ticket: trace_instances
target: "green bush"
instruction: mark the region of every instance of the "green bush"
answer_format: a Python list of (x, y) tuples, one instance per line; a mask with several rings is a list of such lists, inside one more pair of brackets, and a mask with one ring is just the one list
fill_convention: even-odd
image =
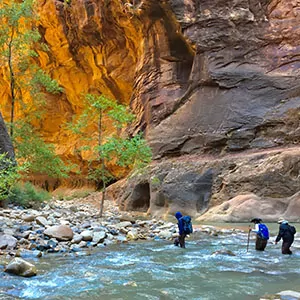
[(47, 191), (40, 189), (36, 188), (35, 186), (28, 182), (24, 184), (18, 184), (13, 187), (12, 188), (9, 196), (8, 197), (9, 202), (13, 204), (19, 205), (26, 208), (39, 206), (42, 202), (49, 200), (51, 196)]

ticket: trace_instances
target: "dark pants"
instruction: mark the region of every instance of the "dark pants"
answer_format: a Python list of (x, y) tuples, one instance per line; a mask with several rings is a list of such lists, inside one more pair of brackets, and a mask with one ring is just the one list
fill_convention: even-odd
[(264, 251), (266, 247), (267, 243), (267, 240), (262, 238), (261, 237), (257, 235), (256, 238), (256, 242), (255, 249), (259, 251)]
[(292, 250), (291, 252), (290, 248), (292, 244), (292, 242), (287, 241), (283, 241), (282, 246), (282, 254), (292, 254)]
[(174, 244), (175, 246), (179, 246), (179, 244), (181, 248), (185, 248), (185, 240), (186, 234), (181, 234), (183, 235), (179, 235), (179, 237), (174, 240)]

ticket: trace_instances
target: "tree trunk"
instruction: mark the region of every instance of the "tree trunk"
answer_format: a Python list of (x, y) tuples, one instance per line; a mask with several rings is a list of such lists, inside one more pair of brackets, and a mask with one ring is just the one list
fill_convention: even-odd
[[(16, 164), (13, 146), (9, 135), (4, 121), (1, 112), (0, 113), (0, 154), (6, 154), (7, 157), (12, 164)], [(2, 171), (8, 168), (9, 166), (8, 167), (9, 162), (5, 160), (5, 162), (0, 163), (0, 168)], [(5, 207), (7, 206), (7, 202), (6, 200), (2, 200), (1, 202), (0, 200), (0, 207)]]
[(12, 139), (13, 137), (14, 128), (13, 130), (14, 123), (15, 103), (15, 76), (13, 68), (12, 57), (12, 48), (14, 37), (14, 27), (12, 30), (10, 41), (8, 45), (8, 49), (9, 53), (8, 56), (8, 62), (10, 75), (10, 79), (11, 99), (11, 107), (10, 126), (10, 135)]
[[(106, 191), (105, 172), (105, 167), (103, 155), (101, 150), (99, 150), (98, 157), (99, 161), (101, 161), (101, 177), (103, 186), (102, 191), (102, 195), (100, 204), (100, 208), (99, 217), (102, 217), (103, 213), (104, 203)], [(98, 146), (101, 147), (102, 143), (102, 111), (101, 109), (99, 113), (98, 128)]]
[(9, 135), (4, 121), (2, 115), (0, 111), (0, 154), (5, 153), (7, 153), (7, 157), (13, 160), (15, 160), (14, 149)]

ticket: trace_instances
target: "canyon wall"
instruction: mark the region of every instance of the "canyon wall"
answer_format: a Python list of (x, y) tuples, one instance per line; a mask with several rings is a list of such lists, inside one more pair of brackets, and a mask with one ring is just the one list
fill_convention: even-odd
[[(109, 0), (73, 0), (70, 4), (56, 0), (40, 1), (39, 11), (40, 15), (39, 30), (50, 51), (40, 53), (40, 64), (64, 89), (64, 94), (47, 97), (47, 113), (40, 125), (40, 131), (47, 142), (55, 143), (58, 155), (75, 162), (82, 162), (88, 159), (88, 153), (75, 151), (80, 145), (80, 141), (64, 131), (62, 124), (83, 109), (82, 95), (86, 93), (102, 93), (124, 104), (130, 105), (138, 118), (130, 129), (133, 133), (143, 130), (153, 150), (154, 158), (159, 164), (158, 176), (169, 163), (168, 159), (192, 155), (203, 162), (209, 156), (218, 159), (231, 154), (242, 156), (245, 151), (263, 151), (267, 149), (300, 147), (300, 88), (299, 77), (300, 3), (296, 0), (147, 0), (141, 1)], [(201, 200), (189, 193), (183, 196), (172, 195), (171, 199), (179, 198), (175, 207), (185, 207), (181, 203), (194, 199), (196, 206), (195, 213), (200, 213), (209, 206), (229, 199), (242, 192), (256, 192), (263, 197), (265, 192), (255, 189), (255, 182), (246, 186), (237, 182), (232, 192), (221, 197), (215, 188), (221, 180), (218, 176), (220, 168), (209, 165), (204, 168), (189, 170), (182, 158), (182, 165), (176, 167), (182, 173), (179, 181), (185, 184), (192, 177), (196, 181), (195, 196), (201, 190)], [(148, 192), (150, 178), (143, 179), (139, 187), (128, 190), (127, 197), (120, 200), (128, 209), (136, 209), (130, 204), (133, 198)], [(292, 173), (292, 182), (289, 175), (283, 183), (288, 187), (281, 193), (277, 192), (272, 196), (281, 197), (290, 196), (296, 192), (294, 185), (299, 176), (299, 164), (297, 161)], [(150, 206), (162, 210), (152, 202), (163, 203), (163, 212), (174, 212), (168, 208), (171, 200), (161, 201), (147, 196), (137, 205), (147, 211)], [(4, 102), (8, 102), (7, 85), (2, 79), (0, 95)], [(231, 159), (227, 170), (236, 170)], [(156, 161), (149, 175), (155, 176)], [(244, 164), (255, 164), (255, 159)]]

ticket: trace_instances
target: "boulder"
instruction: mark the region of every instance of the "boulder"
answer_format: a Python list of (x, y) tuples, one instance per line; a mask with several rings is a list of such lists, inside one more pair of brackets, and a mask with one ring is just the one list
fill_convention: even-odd
[(17, 239), (10, 235), (5, 234), (0, 236), (0, 249), (14, 249), (16, 247), (17, 243)]
[(28, 277), (35, 276), (37, 273), (36, 267), (32, 264), (26, 261), (21, 258), (16, 257), (7, 265), (4, 271), (8, 273), (14, 274), (19, 276)]
[(285, 290), (287, 291), (282, 291), (277, 294), (283, 297), (282, 298), (284, 297), (284, 299), (299, 300), (300, 298), (300, 292), (298, 292), (290, 290)]
[(22, 216), (22, 220), (24, 220), (26, 222), (31, 222), (35, 220), (35, 215), (31, 214), (26, 214)]
[(221, 204), (211, 208), (205, 213), (196, 219), (196, 221), (203, 222), (203, 221), (216, 222), (242, 222), (246, 220), (249, 221), (256, 216), (261, 216), (264, 222), (273, 222), (278, 220), (281, 216), (285, 217), (290, 221), (294, 221), (298, 222), (300, 219), (299, 215), (300, 209), (300, 191), (293, 196), (285, 198), (280, 198), (260, 197), (252, 193), (243, 195), (239, 195)]
[(82, 236), (83, 241), (92, 241), (93, 237), (93, 232), (88, 230), (86, 230), (82, 232), (81, 233), (80, 235)]
[(128, 221), (123, 221), (125, 222), (121, 222), (113, 225), (113, 227), (117, 228), (118, 229), (129, 227), (133, 226), (132, 225), (132, 223)]
[(72, 230), (69, 226), (65, 225), (54, 225), (56, 226), (52, 226), (46, 229), (44, 232), (45, 235), (50, 237), (51, 238), (55, 238), (60, 241), (63, 241), (72, 240), (74, 234)]

